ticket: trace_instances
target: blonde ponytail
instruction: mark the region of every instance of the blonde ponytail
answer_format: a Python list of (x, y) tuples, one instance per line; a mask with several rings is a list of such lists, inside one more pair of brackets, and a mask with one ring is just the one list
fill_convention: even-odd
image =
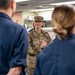
[(62, 38), (66, 39), (68, 37), (68, 33), (71, 32), (75, 24), (75, 7), (71, 5), (59, 5), (61, 6), (57, 6), (54, 10), (52, 14), (52, 18), (53, 30), (57, 35), (58, 39), (62, 40)]

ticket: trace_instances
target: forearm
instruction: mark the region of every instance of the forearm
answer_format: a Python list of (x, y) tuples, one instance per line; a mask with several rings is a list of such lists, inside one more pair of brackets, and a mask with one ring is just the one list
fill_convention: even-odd
[(7, 75), (20, 75), (22, 70), (22, 67), (13, 67), (15, 68), (11, 68), (8, 73)]
[(36, 55), (38, 52), (38, 48), (36, 47), (29, 47), (28, 52), (29, 55)]

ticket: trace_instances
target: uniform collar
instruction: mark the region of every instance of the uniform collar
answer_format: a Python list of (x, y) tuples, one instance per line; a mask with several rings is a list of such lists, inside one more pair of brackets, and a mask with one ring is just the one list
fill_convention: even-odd
[[(75, 39), (75, 34), (70, 33), (69, 32), (67, 40), (68, 39)], [(57, 38), (57, 35), (56, 35), (56, 39), (60, 40)], [(64, 40), (66, 39), (61, 39)]]
[(8, 15), (2, 12), (0, 12), (0, 17), (10, 19), (8, 20), (12, 20)]
[(35, 30), (35, 28), (33, 31), (38, 34), (40, 34), (44, 32), (41, 28), (41, 33), (37, 33)]
[(75, 34), (70, 33), (69, 36), (69, 38), (75, 39)]

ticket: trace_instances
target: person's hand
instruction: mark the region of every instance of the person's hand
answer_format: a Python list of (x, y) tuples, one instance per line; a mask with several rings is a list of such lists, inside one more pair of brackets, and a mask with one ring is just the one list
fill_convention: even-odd
[(43, 48), (45, 48), (47, 45), (48, 44), (44, 41), (43, 40), (40, 47)]
[(11, 68), (8, 73), (7, 75), (20, 75), (22, 70), (22, 67), (18, 66), (18, 67)]

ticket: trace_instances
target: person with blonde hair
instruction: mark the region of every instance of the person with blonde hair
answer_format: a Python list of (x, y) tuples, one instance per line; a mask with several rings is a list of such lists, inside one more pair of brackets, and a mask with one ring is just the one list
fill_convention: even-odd
[(38, 54), (37, 59), (36, 66), (34, 71), (34, 75), (75, 75), (75, 7), (72, 5), (62, 5), (55, 7), (55, 9), (53, 10), (52, 17), (52, 22), (54, 29), (53, 27), (53, 31), (56, 33), (56, 37), (51, 44), (50, 44), (46, 47), (45, 47), (43, 51)]

